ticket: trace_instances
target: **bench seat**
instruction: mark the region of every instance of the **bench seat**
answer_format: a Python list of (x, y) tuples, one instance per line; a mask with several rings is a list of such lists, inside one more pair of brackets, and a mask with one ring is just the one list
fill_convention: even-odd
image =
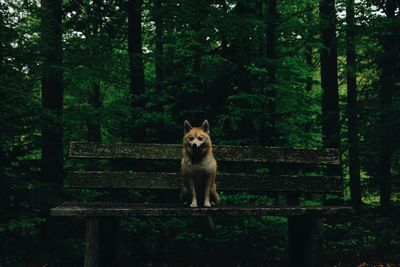
[(51, 216), (77, 216), (92, 217), (115, 216), (147, 216), (204, 216), (208, 215), (217, 216), (265, 216), (269, 215), (280, 216), (296, 216), (294, 215), (323, 216), (349, 214), (353, 213), (353, 208), (345, 206), (261, 206), (225, 205), (209, 208), (195, 208), (185, 207), (181, 205), (167, 204), (151, 204), (95, 202), (88, 203), (76, 202), (67, 202), (51, 209)]

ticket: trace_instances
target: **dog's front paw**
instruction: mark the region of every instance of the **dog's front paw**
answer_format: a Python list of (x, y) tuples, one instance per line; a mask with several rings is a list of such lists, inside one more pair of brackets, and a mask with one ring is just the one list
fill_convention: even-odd
[(197, 206), (197, 202), (192, 202), (190, 205), (190, 207), (195, 208), (199, 207)]
[(205, 202), (204, 205), (204, 207), (211, 207), (211, 203), (209, 202)]

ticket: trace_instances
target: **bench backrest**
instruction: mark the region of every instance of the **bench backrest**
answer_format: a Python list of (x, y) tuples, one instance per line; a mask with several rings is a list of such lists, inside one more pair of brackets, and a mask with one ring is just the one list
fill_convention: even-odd
[[(275, 172), (271, 174), (239, 173), (219, 173), (217, 177), (218, 190), (235, 191), (301, 192), (333, 193), (342, 193), (342, 175), (315, 175), (281, 174)], [(340, 158), (338, 149), (309, 149), (250, 146), (214, 146), (214, 154), (218, 162), (254, 163), (261, 164), (268, 163), (295, 166), (335, 166), (340, 168)], [(64, 181), (65, 186), (71, 188), (121, 188), (144, 189), (180, 189), (181, 176), (178, 168), (175, 173), (167, 172), (138, 172), (128, 171), (124, 172), (94, 171), (83, 171), (69, 172)], [(69, 154), (70, 158), (83, 159), (126, 159), (161, 160), (180, 160), (182, 151), (182, 144), (112, 144), (71, 142)]]

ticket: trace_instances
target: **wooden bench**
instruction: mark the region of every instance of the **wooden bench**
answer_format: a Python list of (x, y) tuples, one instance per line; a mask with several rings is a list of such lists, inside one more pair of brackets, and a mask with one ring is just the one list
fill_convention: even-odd
[[(322, 222), (320, 218), (326, 216), (353, 213), (353, 208), (342, 206), (301, 206), (299, 199), (300, 193), (328, 193), (341, 195), (343, 190), (341, 173), (334, 175), (324, 175), (324, 170), (327, 166), (334, 167), (340, 172), (340, 157), (337, 149), (310, 149), (240, 146), (214, 146), (214, 152), (215, 156), (220, 165), (226, 163), (229, 170), (229, 164), (235, 168), (234, 173), (220, 172), (217, 177), (218, 191), (243, 192), (265, 192), (285, 193), (287, 197), (287, 205), (266, 206), (220, 205), (210, 208), (191, 208), (180, 203), (170, 204), (122, 203), (97, 202), (95, 203), (67, 202), (50, 210), (52, 216), (78, 216), (86, 218), (86, 236), (85, 267), (97, 266), (98, 260), (99, 218), (113, 216), (273, 216), (289, 216), (288, 227), (289, 251), (290, 264), (294, 266), (317, 266), (321, 265), (321, 259), (316, 255), (320, 254)], [(146, 189), (157, 194), (157, 190), (175, 190), (177, 195), (180, 187), (179, 161), (181, 157), (182, 145), (170, 144), (119, 144), (87, 143), (71, 142), (69, 156), (75, 159), (131, 159), (152, 161), (174, 160), (173, 166), (175, 173), (166, 172), (102, 171), (84, 171), (68, 172), (64, 181), (64, 186), (68, 188), (115, 189)], [(253, 169), (262, 166), (268, 166), (272, 171), (268, 174), (249, 173), (249, 166), (242, 171), (236, 169), (245, 164), (254, 164)], [(318, 170), (323, 172), (315, 176), (307, 174)]]

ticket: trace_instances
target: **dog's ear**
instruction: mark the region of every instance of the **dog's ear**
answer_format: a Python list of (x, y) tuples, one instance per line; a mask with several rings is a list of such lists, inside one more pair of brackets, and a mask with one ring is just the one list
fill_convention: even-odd
[(184, 134), (186, 134), (193, 128), (190, 123), (186, 120), (184, 122)]
[(208, 120), (204, 120), (204, 121), (201, 126), (201, 129), (208, 134), (209, 134), (210, 130), (209, 124)]

